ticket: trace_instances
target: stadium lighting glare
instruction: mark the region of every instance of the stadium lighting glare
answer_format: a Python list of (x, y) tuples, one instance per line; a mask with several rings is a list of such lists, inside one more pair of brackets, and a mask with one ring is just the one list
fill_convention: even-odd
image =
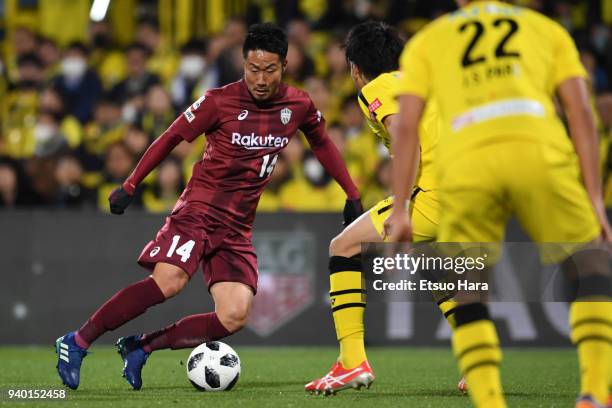
[(111, 0), (94, 0), (90, 12), (90, 17), (92, 21), (98, 22), (103, 20), (106, 15), (110, 1)]

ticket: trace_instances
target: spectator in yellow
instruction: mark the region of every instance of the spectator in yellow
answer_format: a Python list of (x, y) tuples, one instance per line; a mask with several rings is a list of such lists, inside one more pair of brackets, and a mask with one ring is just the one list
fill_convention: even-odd
[(57, 44), (51, 38), (41, 38), (39, 42), (38, 51), (38, 55), (44, 67), (44, 78), (47, 83), (60, 74), (60, 63), (62, 54)]
[[(351, 176), (358, 188), (362, 191), (369, 178), (371, 177), (371, 173), (366, 173), (363, 163), (350, 155), (347, 149), (347, 130), (338, 122), (331, 122), (327, 127), (328, 135), (341, 153)], [(383, 198), (382, 196), (379, 200)]]
[(364, 117), (360, 107), (359, 107), (356, 95), (349, 95), (343, 102), (342, 106), (341, 121), (344, 128), (347, 141), (346, 152), (346, 160), (351, 161), (355, 161), (361, 163), (362, 173), (369, 175), (373, 173), (382, 151), (386, 150), (379, 142), (365, 123)]
[(147, 69), (159, 76), (164, 83), (168, 84), (176, 72), (178, 57), (174, 48), (168, 38), (163, 37), (160, 33), (157, 19), (153, 18), (143, 18), (138, 23), (136, 35), (136, 40), (147, 47), (151, 55), (147, 62)]
[(153, 85), (148, 91), (146, 95), (145, 106), (141, 121), (141, 128), (149, 135), (155, 137), (163, 133), (175, 119), (176, 115), (171, 103), (169, 94), (166, 91), (161, 85)]
[(349, 96), (354, 95), (354, 84), (349, 74), (348, 66), (343, 48), (343, 44), (341, 40), (337, 39), (333, 39), (328, 46), (326, 53), (326, 57), (328, 65), (328, 70), (326, 78), (327, 85), (331, 92), (332, 98), (330, 102), (332, 110), (340, 110), (344, 100)]
[(316, 107), (322, 112), (328, 123), (336, 122), (340, 120), (340, 110), (333, 106), (332, 107), (331, 100), (332, 96), (330, 91), (325, 82), (321, 77), (311, 76), (304, 81), (304, 88), (308, 93)]
[(2, 133), (4, 153), (14, 158), (23, 158), (31, 156), (34, 150), (34, 143), (32, 131), (36, 120), (36, 114), (38, 103), (38, 95), (43, 79), (42, 63), (36, 54), (22, 54), (17, 61), (17, 81), (9, 85), (9, 89), (2, 101)]
[(104, 89), (110, 89), (126, 77), (126, 61), (125, 54), (114, 45), (110, 24), (105, 20), (98, 22), (93, 22), (90, 27), (90, 41), (92, 49), (90, 59), (91, 64), (96, 70), (102, 81)]
[(374, 172), (367, 182), (365, 188), (359, 189), (365, 193), (362, 201), (365, 208), (370, 208), (383, 199), (392, 194), (391, 187), (391, 157), (384, 157), (378, 161)]
[(97, 103), (94, 113), (94, 120), (85, 127), (84, 137), (83, 142), (78, 150), (78, 157), (83, 165), (85, 173), (83, 180), (86, 187), (95, 188), (100, 181), (101, 174), (100, 173), (104, 165), (104, 156), (108, 148), (117, 142), (122, 141), (126, 127), (121, 118), (121, 107), (117, 99), (107, 94)]
[(158, 169), (156, 181), (144, 190), (142, 198), (144, 207), (147, 211), (157, 213), (167, 213), (172, 209), (185, 186), (184, 179), (182, 172), (180, 161), (171, 155), (162, 163)]
[[(344, 206), (345, 196), (341, 188), (334, 182), (332, 177), (326, 172), (310, 150), (304, 150), (301, 139), (295, 138), (292, 141), (295, 146), (302, 143), (302, 148), (301, 152), (296, 150), (296, 157), (300, 155), (302, 159), (293, 164), (297, 171), (293, 171), (293, 177), (281, 188), (280, 195), (281, 204), (280, 209), (292, 211), (305, 212), (340, 211)], [(287, 152), (288, 146), (283, 153)]]
[(127, 75), (125, 79), (113, 87), (111, 92), (116, 99), (124, 104), (124, 119), (129, 122), (133, 123), (144, 108), (144, 97), (151, 87), (160, 83), (159, 77), (147, 69), (147, 63), (150, 53), (147, 47), (140, 43), (133, 43), (128, 48), (126, 52), (127, 68)]
[(82, 134), (83, 130), (79, 121), (72, 115), (66, 114), (62, 100), (58, 92), (53, 87), (46, 87), (40, 94), (38, 111), (50, 113), (59, 118), (60, 122), (60, 128), (61, 132), (66, 138), (71, 149), (75, 149), (81, 144), (83, 136)]
[[(134, 159), (128, 149), (123, 142), (118, 142), (109, 146), (105, 156), (105, 164), (101, 183), (98, 188), (97, 200), (99, 209), (106, 212), (109, 212), (108, 201), (108, 197), (111, 192), (120, 185), (123, 181), (130, 173), (134, 164)], [(141, 191), (137, 190), (134, 196), (134, 201), (131, 203), (138, 207), (142, 206)]]
[(7, 59), (6, 61), (8, 77), (11, 82), (15, 82), (19, 80), (18, 68), (20, 58), (25, 55), (36, 54), (38, 48), (38, 44), (36, 36), (30, 29), (23, 27), (16, 27), (12, 34), (12, 51), (6, 55)]

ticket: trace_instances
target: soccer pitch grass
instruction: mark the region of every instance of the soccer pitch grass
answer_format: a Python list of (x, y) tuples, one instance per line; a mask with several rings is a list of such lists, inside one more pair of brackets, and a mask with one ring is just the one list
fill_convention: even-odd
[[(154, 352), (143, 371), (144, 386), (140, 392), (133, 391), (121, 376), (122, 362), (112, 347), (93, 347), (92, 352), (84, 361), (81, 373), (81, 385), (77, 391), (67, 390), (67, 399), (62, 401), (39, 401), (17, 402), (7, 398), (7, 389), (63, 389), (55, 370), (56, 358), (53, 348), (49, 347), (0, 347), (0, 406), (73, 407), (163, 407), (198, 406), (215, 407), (336, 407), (470, 407), (469, 397), (458, 394), (456, 384), (459, 377), (449, 348), (368, 348), (368, 356), (378, 378), (370, 390), (359, 391), (348, 390), (329, 397), (309, 395), (303, 391), (303, 385), (310, 380), (325, 373), (337, 355), (336, 348), (304, 348), (278, 347), (272, 348), (236, 347), (242, 362), (242, 375), (236, 387), (228, 392), (197, 392), (188, 381), (184, 364), (191, 350)], [(516, 349), (505, 351), (502, 372), (509, 407), (567, 407), (572, 405), (578, 391), (577, 359), (573, 349)]]

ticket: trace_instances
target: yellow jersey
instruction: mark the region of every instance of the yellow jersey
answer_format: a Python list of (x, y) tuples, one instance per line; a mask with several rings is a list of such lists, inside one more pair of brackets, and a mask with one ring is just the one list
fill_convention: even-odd
[(438, 18), (423, 29), (407, 44), (400, 59), (402, 77), (399, 93), (416, 95), (428, 101), (434, 98), (442, 120), (442, 131), (437, 160), (443, 165), (467, 150), (493, 142), (519, 138), (547, 144), (566, 152), (573, 152), (573, 148), (562, 123), (556, 113), (552, 98), (557, 87), (565, 80), (575, 77), (586, 77), (586, 72), (580, 61), (574, 42), (562, 26), (550, 19), (532, 10), (493, 1), (474, 1), (467, 6)]
[[(396, 100), (397, 92), (400, 82), (400, 75), (397, 71), (382, 74), (366, 84), (359, 93), (358, 97), (359, 105), (367, 120), (368, 124), (372, 131), (382, 142), (391, 154), (391, 137), (383, 122), (386, 117), (399, 112), (398, 104)], [(428, 191), (436, 188), (435, 175), (433, 164), (435, 149), (439, 136), (439, 124), (435, 104), (431, 103), (427, 108), (420, 125), (420, 140), (421, 156), (416, 184), (421, 190)]]

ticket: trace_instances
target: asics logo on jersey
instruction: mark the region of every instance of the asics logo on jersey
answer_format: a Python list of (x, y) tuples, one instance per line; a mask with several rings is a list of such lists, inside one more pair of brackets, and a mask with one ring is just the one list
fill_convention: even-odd
[(269, 134), (266, 136), (255, 135), (254, 132), (250, 134), (244, 135), (233, 131), (231, 142), (233, 144), (242, 146), (249, 150), (253, 150), (269, 148), (281, 148), (287, 145), (290, 140), (286, 137), (276, 137)]
[(241, 121), (245, 119), (247, 116), (249, 112), (247, 111), (249, 110), (244, 110), (238, 115), (237, 119)]

